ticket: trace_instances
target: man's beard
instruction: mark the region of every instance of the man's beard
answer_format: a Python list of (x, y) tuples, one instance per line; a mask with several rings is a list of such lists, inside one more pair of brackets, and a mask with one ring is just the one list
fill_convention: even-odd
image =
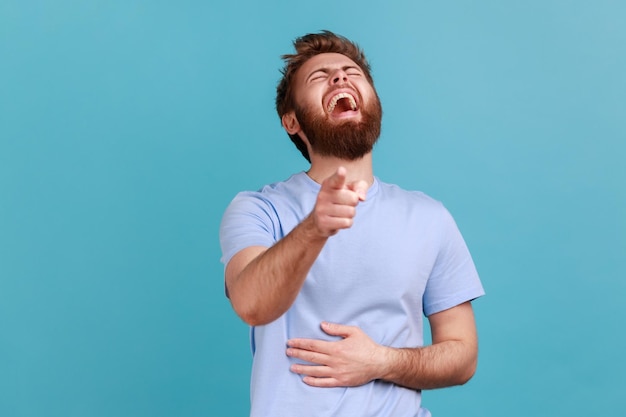
[(297, 105), (295, 107), (295, 115), (314, 152), (321, 156), (328, 156), (346, 160), (358, 160), (371, 151), (379, 136), (381, 128), (382, 110), (379, 98), (375, 95), (370, 104), (360, 109), (361, 120), (357, 121), (349, 119), (342, 121), (331, 121), (329, 115), (322, 116), (309, 109), (305, 109)]

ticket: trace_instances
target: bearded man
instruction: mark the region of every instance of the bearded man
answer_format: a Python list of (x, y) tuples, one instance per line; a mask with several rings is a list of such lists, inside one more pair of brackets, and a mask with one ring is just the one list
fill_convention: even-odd
[[(328, 31), (303, 36), (294, 42), (296, 53), (283, 56), (285, 62), (275, 104), (285, 130), (310, 164), (310, 169), (255, 192), (240, 192), (225, 212), (220, 231), (227, 294), (236, 313), (250, 326), (253, 361), (251, 388), (251, 417), (317, 417), (330, 416), (423, 417), (431, 415), (421, 404), (421, 390), (463, 384), (473, 376), (477, 361), (477, 336), (471, 301), (484, 294), (473, 261), (452, 217), (442, 204), (420, 192), (405, 190), (379, 180), (372, 172), (372, 149), (380, 133), (382, 111), (365, 56), (355, 43)], [(424, 347), (422, 315), (429, 319), (433, 344)]]

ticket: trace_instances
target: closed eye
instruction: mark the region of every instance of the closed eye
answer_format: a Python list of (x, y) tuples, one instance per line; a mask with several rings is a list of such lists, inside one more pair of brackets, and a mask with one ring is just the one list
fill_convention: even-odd
[(322, 69), (320, 70), (315, 71), (309, 75), (307, 81), (310, 82), (325, 80), (328, 76), (328, 71)]
[(348, 67), (344, 67), (344, 70), (348, 76), (360, 76), (362, 75), (362, 71), (358, 68), (356, 67), (350, 66)]
[[(325, 80), (327, 79), (332, 70), (325, 68), (321, 68), (311, 73), (307, 78), (307, 82), (315, 82)], [(360, 77), (364, 74), (362, 72), (359, 68), (352, 66), (346, 66), (342, 68), (342, 69), (348, 77)]]

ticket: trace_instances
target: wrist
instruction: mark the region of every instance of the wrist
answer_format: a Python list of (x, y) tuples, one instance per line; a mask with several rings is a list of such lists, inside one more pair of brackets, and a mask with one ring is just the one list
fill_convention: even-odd
[(393, 365), (396, 361), (396, 357), (397, 353), (394, 348), (386, 346), (381, 345), (379, 349), (378, 358), (376, 362), (377, 372), (377, 378), (382, 380), (391, 381), (393, 377), (394, 373), (394, 365)]
[(392, 347), (383, 346), (383, 350), (381, 352), (380, 379), (391, 382), (397, 383), (402, 380), (408, 369), (412, 369), (412, 359), (407, 349), (396, 348)]
[(319, 243), (324, 244), (328, 238), (330, 236), (322, 230), (318, 225), (313, 212), (302, 221), (300, 225), (301, 232), (301, 239), (306, 241), (306, 243)]

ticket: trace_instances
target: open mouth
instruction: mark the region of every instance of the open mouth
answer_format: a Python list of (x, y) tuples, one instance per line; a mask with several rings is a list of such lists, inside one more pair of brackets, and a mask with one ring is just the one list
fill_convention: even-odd
[(342, 92), (332, 97), (327, 107), (327, 113), (334, 116), (338, 116), (346, 112), (356, 111), (358, 107), (356, 99), (350, 93)]

